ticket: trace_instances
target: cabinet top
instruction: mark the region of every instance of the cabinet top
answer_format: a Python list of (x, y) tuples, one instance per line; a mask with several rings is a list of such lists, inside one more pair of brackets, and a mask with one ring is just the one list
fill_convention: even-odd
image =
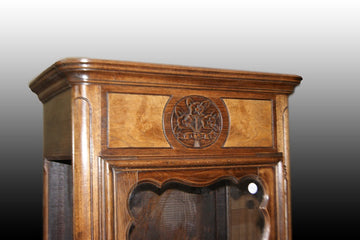
[(291, 94), (303, 78), (297, 75), (256, 72), (197, 67), (193, 67), (161, 64), (144, 63), (124, 61), (106, 60), (82, 58), (66, 58), (55, 63), (41, 73), (38, 77), (31, 81), (29, 85), (32, 91), (38, 94), (40, 100), (45, 102), (62, 91), (69, 88), (74, 84), (82, 84), (87, 83), (142, 86), (173, 87), (178, 87), (192, 89), (225, 90), (260, 92), (266, 92), (284, 94)]

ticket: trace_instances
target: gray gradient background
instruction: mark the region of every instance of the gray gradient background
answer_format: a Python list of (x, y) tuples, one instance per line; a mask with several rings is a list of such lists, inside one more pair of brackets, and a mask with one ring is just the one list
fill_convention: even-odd
[[(87, 8), (76, 2), (57, 1), (54, 6), (45, 2), (31, 1), (33, 5), (14, 2), (10, 5), (0, 4), (0, 120), (1, 160), (0, 171), (2, 231), (11, 231), (18, 238), (41, 239), (42, 169), (42, 105), (28, 87), (28, 83), (50, 64), (64, 57), (85, 57), (198, 66), (297, 74), (305, 79), (290, 98), (291, 165), (293, 206), (293, 226), (295, 239), (322, 239), (344, 235), (340, 239), (358, 232), (360, 165), (359, 150), (360, 144), (360, 12), (359, 6), (350, 1), (300, 1), (293, 4), (275, 1), (263, 2), (245, 2), (241, 4), (208, 1), (184, 2), (176, 5), (155, 1), (150, 4), (123, 4), (111, 5), (106, 1), (100, 6), (88, 1)], [(14, 225), (21, 226), (13, 230)]]

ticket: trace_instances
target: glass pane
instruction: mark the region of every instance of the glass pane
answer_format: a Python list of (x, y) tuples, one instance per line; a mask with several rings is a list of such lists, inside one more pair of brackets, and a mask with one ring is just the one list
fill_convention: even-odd
[(133, 191), (129, 200), (129, 209), (134, 220), (128, 235), (128, 239), (133, 240), (139, 240), (200, 239), (214, 240), (235, 239), (261, 239), (265, 223), (264, 218), (259, 209), (264, 193), (260, 183), (251, 178), (245, 178), (239, 184), (235, 184), (230, 181), (224, 180), (207, 187), (192, 187), (173, 182), (167, 184), (160, 189), (153, 185), (148, 183), (139, 184)]
[(229, 209), (229, 239), (233, 240), (238, 239), (262, 239), (263, 234), (265, 225), (265, 221), (264, 217), (259, 208), (261, 203), (263, 199), (264, 194), (263, 189), (259, 182), (258, 182), (253, 179), (249, 178), (244, 180), (238, 185), (229, 187), (230, 196), (228, 201)]

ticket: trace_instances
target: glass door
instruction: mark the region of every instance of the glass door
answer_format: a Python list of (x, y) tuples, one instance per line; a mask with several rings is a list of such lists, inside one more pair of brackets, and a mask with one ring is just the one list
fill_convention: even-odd
[(202, 187), (196, 187), (190, 186), (176, 182), (169, 182), (165, 184), (160, 188), (150, 183), (139, 183), (130, 194), (129, 203), (129, 210), (133, 218), (133, 222), (128, 233), (128, 239), (133, 240), (168, 240), (172, 239), (177, 240), (193, 239), (222, 240), (226, 239), (233, 240), (237, 239), (252, 240), (257, 240), (264, 239), (266, 227), (266, 217), (261, 207), (265, 199), (264, 189), (260, 181), (254, 177), (250, 176), (245, 176), (237, 182), (229, 180), (220, 180), (208, 186)]

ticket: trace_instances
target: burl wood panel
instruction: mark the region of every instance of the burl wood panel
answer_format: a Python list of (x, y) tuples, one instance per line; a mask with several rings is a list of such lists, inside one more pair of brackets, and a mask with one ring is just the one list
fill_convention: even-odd
[(228, 110), (230, 118), (230, 128), (228, 137), (223, 147), (271, 147), (273, 146), (272, 101), (268, 100), (233, 99), (223, 99), (224, 102)]
[(71, 156), (72, 152), (72, 147), (71, 140), (72, 142), (71, 123), (71, 90), (66, 90), (50, 100), (44, 104), (44, 110), (43, 108), (44, 116), (44, 156), (48, 158), (53, 158), (67, 156)]
[(170, 97), (169, 96), (149, 95), (134, 94), (108, 93), (108, 146), (111, 148), (129, 148), (133, 147), (140, 148), (166, 148), (170, 147), (164, 135), (162, 117), (165, 106)]

